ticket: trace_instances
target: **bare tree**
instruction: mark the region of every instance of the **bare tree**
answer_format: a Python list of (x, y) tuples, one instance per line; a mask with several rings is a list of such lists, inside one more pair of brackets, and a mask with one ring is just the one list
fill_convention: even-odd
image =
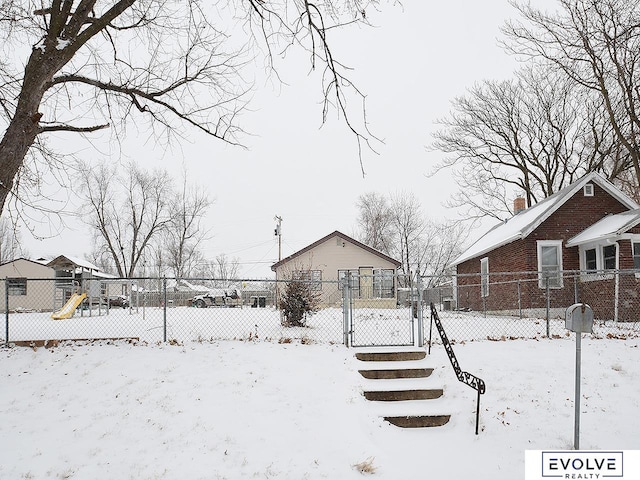
[(191, 267), (202, 258), (198, 251), (201, 242), (206, 238), (207, 232), (201, 226), (202, 220), (211, 204), (209, 197), (202, 189), (187, 183), (186, 173), (184, 173), (182, 189), (175, 194), (169, 208), (169, 222), (164, 233), (164, 247), (167, 253), (168, 263), (175, 277), (180, 278), (189, 276)]
[(614, 161), (611, 154), (616, 144), (611, 140), (608, 122), (603, 118), (598, 99), (562, 75), (555, 74), (545, 65), (536, 65), (519, 71), (514, 80), (498, 81), (485, 81), (471, 88), (466, 96), (457, 98), (452, 103), (452, 114), (439, 122), (444, 128), (434, 134), (433, 148), (451, 155), (434, 169), (453, 168), (459, 191), (449, 201), (449, 206), (466, 208), (463, 214), (467, 219), (489, 216), (501, 219), (512, 214), (512, 198), (523, 194), (530, 206), (547, 197), (586, 173), (595, 170), (603, 172), (609, 177), (617, 175), (626, 161), (624, 157)]
[(376, 249), (388, 255), (394, 255), (394, 248), (392, 224), (391, 220), (392, 214), (388, 199), (383, 195), (376, 192), (369, 192), (359, 196), (356, 205), (358, 209), (357, 226), (358, 233), (357, 234), (359, 240), (367, 245)]
[(397, 243), (399, 255), (402, 263), (401, 271), (405, 278), (400, 282), (405, 286), (411, 285), (413, 272), (412, 267), (415, 267), (417, 263), (417, 256), (419, 251), (420, 239), (426, 227), (425, 219), (421, 210), (421, 206), (419, 201), (415, 194), (406, 192), (396, 192), (390, 196), (391, 210), (391, 223)]
[[(364, 243), (380, 250), (393, 257), (397, 255), (401, 262), (399, 282), (401, 286), (412, 285), (412, 276), (418, 269), (421, 274), (430, 278), (428, 287), (436, 284), (439, 278), (446, 274), (451, 263), (461, 252), (468, 235), (468, 228), (459, 222), (447, 221), (443, 222), (426, 218), (423, 214), (419, 200), (414, 194), (406, 192), (397, 192), (386, 197), (380, 194), (372, 192), (359, 197), (357, 205), (359, 212), (357, 237)], [(383, 249), (372, 242), (376, 238), (384, 238)]]
[(8, 219), (0, 218), (0, 264), (2, 264), (16, 259), (27, 254), (27, 253), (23, 251), (20, 245), (20, 233), (15, 224)]
[(46, 175), (55, 176), (66, 163), (47, 148), (46, 137), (52, 134), (67, 133), (86, 135), (111, 127), (123, 135), (130, 122), (169, 138), (184, 135), (183, 127), (192, 127), (210, 136), (235, 145), (239, 143), (238, 114), (245, 108), (250, 87), (244, 79), (252, 58), (265, 51), (268, 68), (273, 68), (272, 51), (287, 51), (293, 44), (309, 51), (312, 68), (323, 69), (324, 120), (333, 104), (360, 145), (370, 140), (362, 108), (362, 121), (355, 122), (347, 100), (353, 96), (363, 102), (364, 96), (344, 74), (349, 70), (336, 59), (329, 40), (330, 30), (354, 23), (366, 23), (364, 10), (377, 0), (284, 1), (280, 3), (252, 0), (208, 6), (197, 0), (171, 2), (157, 0), (0, 0), (0, 46), (3, 54), (0, 63), (0, 123), (4, 128), (0, 146), (0, 215), (10, 194), (18, 201), (27, 201), (18, 190), (21, 174), (30, 169), (28, 163), (40, 155), (49, 171)]
[(450, 221), (440, 222), (429, 220), (421, 239), (421, 251), (417, 263), (420, 268), (420, 273), (427, 278), (427, 282), (423, 287), (430, 288), (440, 285), (443, 279), (449, 280), (452, 272), (451, 263), (463, 252), (463, 248), (468, 236), (469, 229), (460, 222)]
[(196, 276), (213, 280), (211, 287), (224, 288), (229, 287), (231, 283), (239, 278), (240, 268), (239, 259), (236, 257), (229, 257), (226, 253), (221, 253), (212, 260), (202, 261), (194, 271)]
[(81, 218), (95, 229), (96, 244), (101, 246), (98, 250), (106, 254), (114, 264), (115, 270), (120, 277), (131, 278), (135, 276), (138, 264), (152, 240), (162, 233), (170, 222), (169, 211), (169, 202), (172, 197), (171, 183), (168, 173), (164, 171), (144, 172), (132, 164), (125, 176), (119, 176), (115, 168), (103, 163), (98, 167), (85, 166), (81, 173), (82, 191), (85, 198), (85, 207)]
[(508, 37), (504, 43), (508, 50), (526, 58), (541, 58), (549, 62), (576, 84), (595, 93), (601, 98), (603, 110), (606, 114), (614, 137), (629, 157), (629, 165), (633, 169), (636, 186), (640, 186), (640, 92), (637, 79), (640, 74), (640, 2), (636, 0), (559, 0), (560, 11), (552, 12), (543, 11), (530, 4), (514, 4), (522, 16), (522, 20), (508, 22), (503, 30)]
[(237, 279), (239, 272), (240, 268), (239, 263), (239, 259), (236, 257), (229, 258), (226, 254), (222, 253), (217, 256), (214, 261), (215, 268), (214, 273), (214, 277), (223, 280), (230, 280)]

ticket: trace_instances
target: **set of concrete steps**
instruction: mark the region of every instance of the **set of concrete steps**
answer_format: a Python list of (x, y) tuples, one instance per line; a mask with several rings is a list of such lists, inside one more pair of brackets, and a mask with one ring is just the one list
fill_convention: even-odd
[(450, 415), (438, 413), (446, 406), (442, 399), (443, 393), (443, 388), (426, 388), (433, 382), (429, 379), (434, 369), (426, 367), (426, 351), (376, 351), (355, 353), (361, 367), (358, 371), (365, 380), (363, 395), (366, 399), (383, 406), (377, 410), (384, 411), (383, 418), (392, 424), (404, 428), (417, 428), (443, 426), (450, 421)]

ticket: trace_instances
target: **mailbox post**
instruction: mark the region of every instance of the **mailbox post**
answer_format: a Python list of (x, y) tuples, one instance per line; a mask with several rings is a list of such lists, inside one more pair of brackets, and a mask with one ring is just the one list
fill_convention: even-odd
[(579, 450), (580, 411), (580, 401), (581, 395), (580, 391), (581, 375), (581, 333), (592, 333), (593, 327), (593, 311), (589, 305), (582, 303), (580, 304), (575, 304), (567, 308), (566, 312), (565, 327), (570, 330), (576, 333), (576, 341), (575, 396), (574, 407), (575, 405), (574, 422), (574, 449)]

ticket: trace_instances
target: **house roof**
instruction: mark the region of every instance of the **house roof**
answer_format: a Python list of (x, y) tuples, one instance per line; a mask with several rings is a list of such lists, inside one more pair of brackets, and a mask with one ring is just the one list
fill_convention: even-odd
[(377, 250), (354, 239), (336, 230), (330, 234), (309, 245), (276, 263), (271, 266), (271, 270), (274, 271), (280, 266), (313, 249), (319, 245), (336, 236), (375, 255), (383, 259), (392, 263), (397, 267), (402, 263)]
[(75, 257), (63, 255), (61, 255), (50, 261), (50, 262), (46, 265), (55, 269), (67, 269), (82, 268), (95, 271), (100, 271), (99, 267), (86, 260)]
[(10, 260), (0, 264), (0, 266), (8, 265), (9, 264), (20, 260), (36, 264), (42, 266), (47, 266), (46, 264), (38, 260), (32, 260), (27, 258), (21, 257), (20, 258), (16, 258), (12, 260)]
[(496, 225), (454, 261), (451, 265), (457, 265), (486, 253), (514, 241), (525, 238), (531, 233), (588, 183), (595, 183), (629, 209), (639, 209), (639, 205), (598, 173), (593, 172), (584, 176), (533, 206)]
[(566, 245), (570, 247), (594, 242), (621, 235), (640, 223), (640, 209), (636, 209), (616, 214), (609, 215), (603, 218), (577, 235), (568, 240)]

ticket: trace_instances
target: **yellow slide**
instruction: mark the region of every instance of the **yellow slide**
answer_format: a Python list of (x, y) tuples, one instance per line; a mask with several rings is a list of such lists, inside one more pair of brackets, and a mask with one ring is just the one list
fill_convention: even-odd
[(56, 312), (51, 315), (51, 318), (57, 320), (70, 318), (74, 313), (77, 308), (80, 304), (86, 297), (86, 292), (81, 294), (73, 294), (71, 297), (63, 307), (63, 308)]

